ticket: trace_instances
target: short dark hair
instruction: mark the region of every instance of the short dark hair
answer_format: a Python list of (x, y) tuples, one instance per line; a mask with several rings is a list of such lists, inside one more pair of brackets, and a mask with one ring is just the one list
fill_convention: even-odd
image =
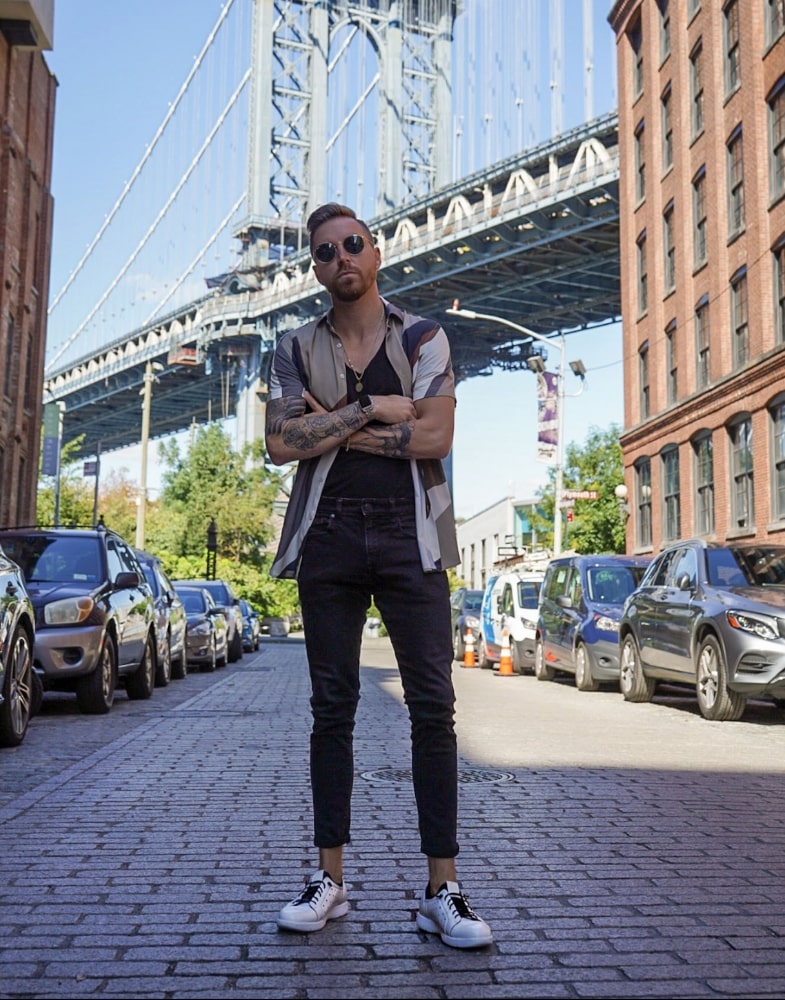
[(363, 220), (359, 219), (353, 209), (338, 203), (332, 202), (317, 207), (308, 218), (306, 225), (309, 235), (309, 242), (312, 249), (313, 245), (313, 235), (320, 226), (331, 219), (342, 217), (354, 219), (365, 232), (373, 243), (375, 242), (371, 230)]

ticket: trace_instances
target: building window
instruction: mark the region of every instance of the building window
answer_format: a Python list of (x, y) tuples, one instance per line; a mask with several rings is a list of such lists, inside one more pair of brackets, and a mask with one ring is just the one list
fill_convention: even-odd
[(775, 312), (775, 334), (777, 343), (785, 343), (785, 234), (773, 249), (774, 268)]
[(767, 0), (767, 28), (766, 37), (767, 45), (771, 45), (781, 34), (785, 33), (785, 0)]
[(30, 411), (33, 402), (32, 395), (33, 377), (32, 379), (33, 339), (28, 333), (26, 347), (25, 367), (23, 377), (24, 384), (23, 397), (23, 409)]
[(738, 0), (730, 0), (724, 6), (724, 64), (725, 90), (726, 97), (740, 85), (740, 46), (739, 5)]
[(785, 520), (785, 402), (780, 402), (771, 408), (772, 446), (773, 493), (773, 519), (779, 521)]
[(637, 514), (636, 521), (636, 545), (641, 548), (646, 548), (652, 546), (651, 485), (651, 467), (649, 458), (645, 458), (638, 461), (635, 466), (635, 501)]
[(645, 133), (645, 123), (642, 119), (635, 131), (634, 138), (635, 178), (635, 190), (636, 202), (642, 201), (645, 197), (646, 190), (645, 181), (645, 149), (644, 145)]
[(696, 270), (707, 262), (707, 219), (706, 196), (706, 178), (705, 167), (701, 167), (693, 182), (693, 218), (694, 232), (693, 237), (694, 259), (694, 266)]
[(695, 514), (697, 534), (704, 536), (713, 534), (715, 525), (714, 514), (714, 499), (713, 440), (710, 432), (696, 439), (693, 444), (694, 456), (696, 498), (695, 499)]
[(746, 266), (735, 273), (731, 280), (731, 320), (733, 343), (733, 356), (734, 366), (738, 368), (746, 364), (750, 357), (747, 283)]
[(768, 101), (768, 108), (770, 143), (770, 186), (772, 199), (776, 199), (785, 194), (785, 76), (778, 81)]
[(731, 487), (731, 508), (733, 521), (738, 530), (746, 529), (754, 527), (754, 507), (752, 429), (751, 420), (747, 417), (729, 428), (732, 478)]
[(662, 143), (663, 172), (669, 170), (673, 164), (673, 143), (671, 113), (671, 88), (670, 83), (661, 97), (661, 105)]
[(677, 361), (677, 353), (676, 334), (677, 326), (675, 318), (668, 325), (665, 330), (666, 361), (667, 383), (667, 401), (669, 405), (676, 403), (678, 398)]
[(639, 314), (645, 313), (647, 309), (647, 274), (646, 231), (644, 230), (638, 238), (637, 243), (638, 288), (638, 308)]
[(633, 55), (632, 70), (632, 89), (633, 99), (636, 99), (642, 95), (643, 91), (643, 52), (642, 29), (640, 18), (630, 29), (628, 36)]
[(650, 413), (650, 401), (649, 368), (648, 359), (649, 349), (648, 340), (639, 348), (639, 366), (640, 406), (640, 415), (641, 419), (645, 419), (649, 417)]
[(672, 292), (675, 288), (676, 279), (675, 256), (675, 249), (673, 209), (673, 202), (669, 202), (663, 214), (663, 243), (664, 265), (664, 290), (666, 295)]
[(660, 55), (660, 60), (664, 61), (670, 53), (671, 49), (670, 17), (669, 8), (669, 0), (658, 0), (659, 11), (660, 17), (659, 21)]
[(710, 382), (710, 338), (709, 315), (709, 305), (708, 294), (701, 298), (696, 306), (695, 313), (696, 365), (696, 382), (699, 389), (706, 388)]
[(690, 87), (691, 109), (691, 133), (693, 140), (702, 133), (704, 125), (703, 114), (704, 105), (702, 41), (699, 39), (690, 56)]
[(679, 539), (681, 531), (680, 520), (679, 450), (673, 447), (662, 453), (663, 495), (663, 540), (668, 541), (674, 541)]
[(741, 125), (732, 134), (727, 144), (728, 198), (728, 211), (729, 239), (735, 236), (743, 230), (745, 224), (744, 197), (743, 150)]
[(700, 0), (687, 0), (687, 11), (690, 18), (700, 9), (701, 4)]

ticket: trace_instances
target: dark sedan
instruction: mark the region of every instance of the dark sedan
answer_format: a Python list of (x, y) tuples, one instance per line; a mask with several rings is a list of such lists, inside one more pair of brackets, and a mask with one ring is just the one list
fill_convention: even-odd
[(223, 608), (217, 606), (211, 595), (206, 589), (196, 586), (188, 586), (177, 584), (176, 590), (187, 615), (186, 644), (187, 665), (212, 672), (218, 667), (224, 667), (227, 661), (228, 649), (227, 637), (228, 633), (226, 618)]
[(626, 700), (635, 702), (650, 701), (658, 681), (690, 685), (696, 689), (698, 705), (704, 718), (714, 721), (738, 721), (750, 696), (768, 697), (777, 702), (785, 700), (785, 546), (754, 543), (720, 545), (700, 539), (673, 544), (651, 563), (640, 584), (626, 603), (620, 624), (620, 688)]

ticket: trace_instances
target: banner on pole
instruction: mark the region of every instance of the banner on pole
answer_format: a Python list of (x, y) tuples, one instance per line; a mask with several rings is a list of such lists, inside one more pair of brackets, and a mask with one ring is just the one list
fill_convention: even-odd
[(54, 476), (58, 474), (59, 468), (59, 458), (61, 442), (61, 408), (57, 401), (44, 404), (43, 421), (43, 441), (41, 471), (42, 475)]
[(538, 429), (537, 460), (550, 465), (556, 464), (557, 459), (559, 423), (558, 410), (559, 403), (558, 396), (558, 376), (553, 372), (538, 373)]

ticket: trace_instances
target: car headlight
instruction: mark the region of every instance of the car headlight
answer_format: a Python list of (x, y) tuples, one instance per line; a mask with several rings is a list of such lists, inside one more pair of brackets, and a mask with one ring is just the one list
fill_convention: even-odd
[(480, 622), (478, 618), (474, 616), (466, 616), (465, 621), (466, 627), (473, 629), (479, 629)]
[(209, 636), (212, 630), (210, 623), (205, 621), (196, 625), (190, 630), (191, 634), (201, 637)]
[(612, 633), (618, 633), (619, 627), (619, 622), (605, 615), (596, 615), (594, 619), (594, 623), (597, 630)]
[(737, 611), (726, 611), (726, 617), (728, 622), (733, 628), (756, 635), (765, 639), (779, 639), (779, 632), (776, 620)]
[(89, 617), (95, 605), (92, 598), (85, 596), (57, 600), (44, 607), (44, 620), (47, 625), (71, 625), (81, 623)]

